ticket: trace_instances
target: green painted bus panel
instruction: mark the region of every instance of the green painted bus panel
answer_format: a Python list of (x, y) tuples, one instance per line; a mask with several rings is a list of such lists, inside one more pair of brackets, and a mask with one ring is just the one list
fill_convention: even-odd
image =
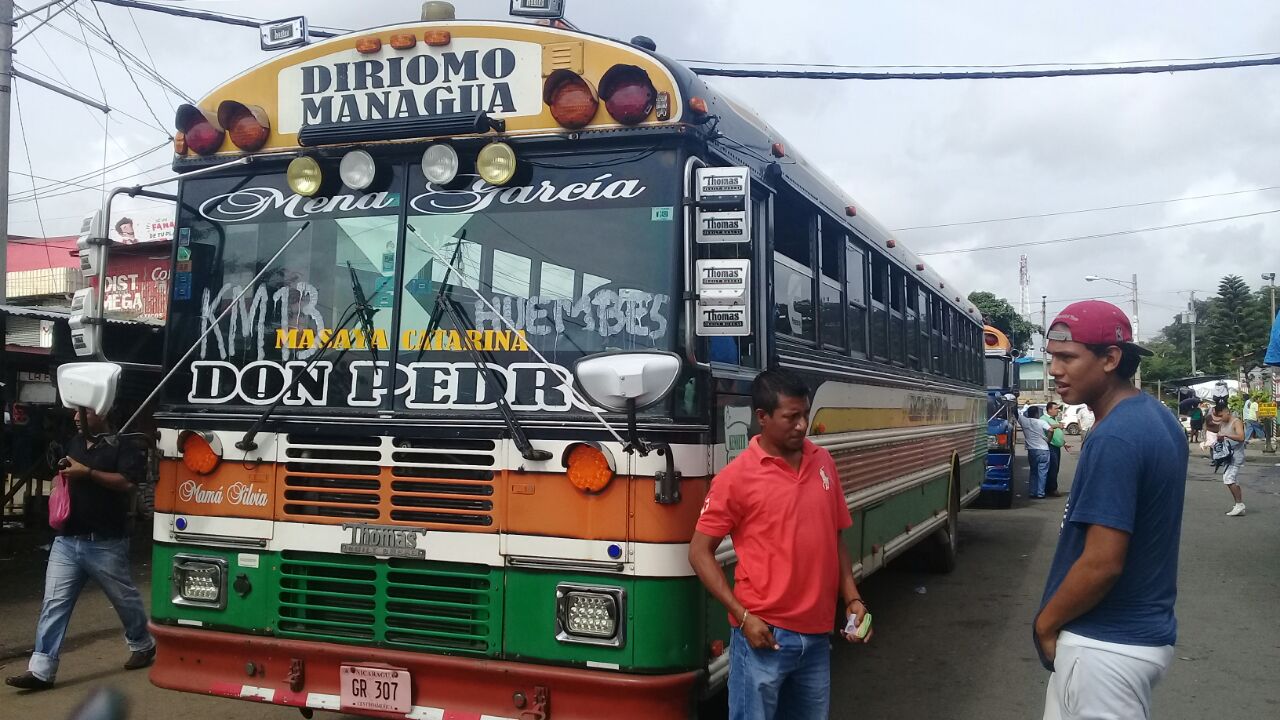
[(862, 530), (865, 522), (865, 513), (862, 508), (851, 509), (852, 526), (840, 534), (851, 558), (855, 564), (863, 557), (864, 545)]
[(703, 641), (704, 627), (697, 610), (707, 593), (696, 577), (683, 578), (637, 578), (634, 583), (634, 601), (630, 603), (635, 623), (633, 667), (642, 671), (661, 670), (685, 670), (702, 666), (708, 647)]
[[(926, 509), (930, 500), (934, 502), (933, 507), (946, 508), (946, 490), (949, 476), (942, 474), (920, 486), (907, 490), (865, 510), (862, 532), (862, 546), (866, 555), (871, 555), (873, 550), (882, 550), (885, 544), (908, 531), (908, 526), (915, 527), (931, 517)], [(937, 494), (937, 499), (931, 498), (932, 494)]]
[(293, 551), (284, 551), (280, 556), (272, 594), (278, 636), (383, 647), (440, 654), (495, 657), (500, 653), (503, 622), (502, 571), (482, 565), (402, 559), (379, 560), (372, 557)]
[[(508, 570), (506, 577), (506, 603), (504, 648), (506, 659), (575, 664), (595, 663), (616, 664), (620, 669), (638, 672), (654, 672), (691, 669), (703, 665), (701, 620), (697, 608), (703, 606), (705, 594), (696, 578), (645, 578)], [(556, 586), (562, 583), (623, 589), (626, 593), (624, 643), (617, 647), (559, 641), (556, 636)]]
[[(503, 639), (505, 659), (565, 663), (596, 663), (615, 664), (621, 668), (630, 669), (637, 641), (634, 623), (635, 606), (632, 579), (620, 576), (603, 577), (594, 575), (511, 570), (506, 572), (506, 603)], [(624, 643), (619, 647), (560, 642), (556, 637), (556, 586), (565, 583), (623, 589), (626, 593), (626, 623)]]
[[(212, 629), (235, 630), (258, 634), (270, 633), (274, 618), (271, 599), (273, 583), (270, 579), (274, 573), (275, 555), (204, 547), (194, 548), (157, 543), (153, 543), (152, 602), (152, 616), (158, 622), (197, 621)], [(175, 555), (223, 559), (227, 564), (227, 603), (225, 609), (208, 608), (174, 604), (171, 572)], [(249, 591), (243, 596), (234, 589), (234, 584), (241, 575), (249, 584)], [(243, 564), (239, 561), (243, 559), (256, 558), (256, 567), (252, 561)]]

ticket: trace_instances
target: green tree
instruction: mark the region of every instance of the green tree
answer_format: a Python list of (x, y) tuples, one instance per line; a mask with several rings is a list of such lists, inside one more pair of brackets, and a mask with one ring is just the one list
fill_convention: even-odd
[(1207, 355), (1215, 371), (1233, 373), (1243, 366), (1260, 359), (1259, 354), (1265, 350), (1269, 331), (1266, 316), (1269, 311), (1263, 309), (1259, 296), (1251, 291), (1243, 279), (1236, 275), (1228, 275), (1221, 280), (1218, 293), (1210, 308), (1208, 333), (1209, 346)]
[(968, 294), (968, 299), (976, 305), (983, 316), (984, 322), (1000, 330), (1008, 336), (1014, 348), (1025, 352), (1031, 343), (1033, 335), (1041, 331), (1038, 326), (1021, 317), (1009, 301), (986, 291), (975, 291)]

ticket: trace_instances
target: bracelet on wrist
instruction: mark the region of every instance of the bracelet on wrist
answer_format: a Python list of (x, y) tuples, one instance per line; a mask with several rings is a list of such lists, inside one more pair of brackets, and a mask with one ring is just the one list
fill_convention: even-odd
[(746, 619), (750, 614), (749, 610), (744, 608), (744, 610), (740, 619), (740, 625), (745, 625)]

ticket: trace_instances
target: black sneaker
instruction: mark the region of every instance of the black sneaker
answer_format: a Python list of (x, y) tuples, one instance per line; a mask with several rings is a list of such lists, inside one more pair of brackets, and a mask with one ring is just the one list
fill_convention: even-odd
[(156, 654), (156, 647), (143, 651), (133, 651), (123, 667), (127, 670), (134, 670), (146, 668), (153, 664)]
[(24, 690), (38, 691), (50, 689), (54, 687), (54, 682), (41, 679), (29, 671), (21, 675), (9, 677), (5, 679), (6, 685)]

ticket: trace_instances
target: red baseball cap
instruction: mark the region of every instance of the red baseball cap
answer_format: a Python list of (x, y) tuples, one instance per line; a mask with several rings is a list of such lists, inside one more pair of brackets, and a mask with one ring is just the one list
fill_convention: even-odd
[(1114, 345), (1124, 348), (1129, 348), (1144, 356), (1151, 356), (1153, 352), (1135, 343), (1130, 321), (1123, 311), (1113, 304), (1098, 300), (1088, 300), (1074, 303), (1063, 309), (1050, 324), (1046, 339), (1096, 345)]

